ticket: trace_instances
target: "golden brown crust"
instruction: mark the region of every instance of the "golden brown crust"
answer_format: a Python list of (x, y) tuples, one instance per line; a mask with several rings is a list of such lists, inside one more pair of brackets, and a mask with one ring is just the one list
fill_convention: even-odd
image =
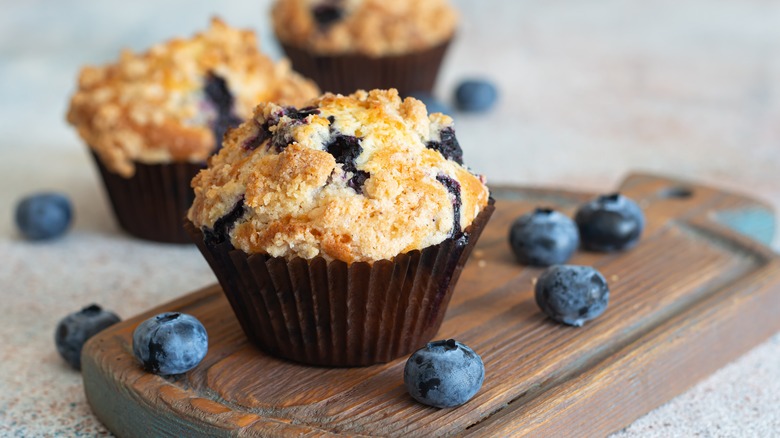
[[(428, 116), (422, 103), (412, 98), (401, 101), (396, 90), (374, 90), (370, 92), (360, 91), (350, 96), (326, 94), (312, 101), (312, 106), (299, 110), (270, 103), (257, 106), (254, 117), (226, 135), (223, 148), (193, 180), (195, 199), (187, 217), (207, 233), (225, 232), (234, 246), (248, 253), (263, 253), (278, 257), (310, 259), (317, 256), (349, 262), (388, 259), (402, 253), (435, 245), (466, 228), (487, 203), (489, 194), (483, 180), (456, 162), (458, 158), (447, 159), (432, 144), (443, 139), (442, 130), (452, 131), (452, 119), (442, 114)], [(237, 204), (244, 209), (235, 222), (220, 231), (218, 221), (234, 210)]]
[[(313, 53), (333, 55), (356, 53), (372, 56), (382, 56), (415, 52), (435, 46), (451, 38), (454, 33), (457, 22), (457, 14), (447, 0), (277, 0), (272, 11), (274, 27), (277, 37), (284, 43), (304, 49)], [(320, 24), (314, 19), (313, 10), (325, 7), (335, 11), (341, 17), (325, 25)]]
[(140, 54), (124, 51), (117, 63), (99, 67), (86, 67), (80, 72), (78, 88), (71, 100), (67, 118), (85, 141), (112, 171), (126, 177), (134, 175), (134, 162), (159, 163), (174, 161), (203, 161), (214, 151), (216, 143), (211, 127), (217, 116), (217, 110), (208, 100), (204, 92), (205, 79), (212, 73), (223, 79), (234, 98), (233, 113), (241, 119), (250, 118), (255, 105), (260, 102), (273, 101), (296, 105), (315, 97), (319, 92), (316, 85), (291, 70), (286, 60), (276, 64), (259, 51), (257, 39), (252, 31), (234, 29), (215, 17), (209, 29), (188, 39), (173, 39)]

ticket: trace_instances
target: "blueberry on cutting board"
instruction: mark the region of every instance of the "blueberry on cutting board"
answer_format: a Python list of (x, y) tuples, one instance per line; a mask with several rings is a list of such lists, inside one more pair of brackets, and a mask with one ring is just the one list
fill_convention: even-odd
[(421, 403), (438, 408), (447, 408), (462, 405), (472, 398), (481, 387), (484, 379), (484, 366), (480, 356), (467, 346), (452, 339), (431, 342), (421, 349), (412, 354), (406, 363), (404, 370), (404, 382), (407, 390), (412, 397)]
[(457, 109), (469, 112), (483, 112), (492, 108), (496, 103), (498, 96), (497, 88), (491, 82), (484, 80), (465, 80), (458, 85), (455, 92), (455, 100)]
[(155, 316), (140, 323), (133, 332), (133, 353), (147, 371), (162, 375), (169, 375), (180, 374), (190, 370), (199, 364), (206, 354), (208, 347), (208, 337), (204, 327), (197, 318), (187, 314), (175, 312), (167, 312)]
[(46, 240), (55, 238), (63, 235), (70, 225), (72, 220), (72, 209), (70, 201), (66, 196), (56, 193), (40, 193), (25, 197), (16, 205), (15, 218), (17, 226), (23, 236), (29, 240)]
[(574, 221), (560, 212), (546, 208), (537, 208), (532, 212), (525, 214), (517, 218), (510, 227), (509, 238), (510, 245), (518, 261), (523, 264), (535, 266), (547, 266), (566, 263), (579, 246), (579, 233)]
[(557, 322), (578, 327), (582, 326), (585, 322), (600, 316), (607, 308), (609, 297), (609, 289), (605, 278), (594, 268), (587, 266), (563, 265), (556, 265), (546, 269), (537, 280), (535, 287), (535, 298), (538, 305), (545, 314)]
[(120, 321), (120, 318), (114, 313), (104, 310), (95, 303), (77, 312), (69, 314), (59, 322), (55, 332), (55, 344), (59, 353), (68, 364), (74, 368), (80, 370), (81, 368), (81, 352), (86, 341), (93, 336), (104, 329)]
[(587, 250), (604, 252), (619, 251), (630, 249), (638, 243), (645, 224), (644, 214), (636, 202), (618, 193), (600, 196), (580, 207), (575, 216), (575, 221), (578, 227), (583, 248)]

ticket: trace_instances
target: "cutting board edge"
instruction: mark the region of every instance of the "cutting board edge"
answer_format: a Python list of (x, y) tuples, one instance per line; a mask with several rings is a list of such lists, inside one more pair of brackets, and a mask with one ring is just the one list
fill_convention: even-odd
[[(290, 431), (310, 433), (329, 436), (331, 432), (313, 427), (290, 424), (285, 420), (266, 419), (255, 421), (232, 428), (226, 428), (207, 422), (201, 432), (208, 431), (208, 435), (221, 434), (229, 435), (246, 433), (251, 434), (277, 434), (286, 429)], [(89, 401), (99, 418), (107, 424), (112, 423), (102, 418), (113, 412), (128, 413), (127, 407), (121, 406), (122, 402), (131, 404), (136, 403), (131, 395), (119, 400), (115, 397), (108, 397), (107, 401), (95, 396), (97, 389), (87, 382), (88, 378), (95, 373), (99, 373), (97, 361), (92, 362), (90, 358), (86, 358), (84, 371), (85, 389)], [(164, 308), (193, 306), (205, 299), (213, 299), (221, 293), (217, 285), (212, 285), (187, 295), (137, 316), (129, 321), (139, 321), (153, 315)], [(763, 254), (769, 254), (768, 265), (777, 273), (777, 263), (773, 259), (774, 252), (768, 250), (760, 244), (742, 236), (732, 236), (741, 244), (748, 245)], [(487, 425), (497, 421), (504, 415), (509, 415), (513, 411), (504, 409), (492, 415), (486, 420), (479, 423), (471, 429), (469, 433), (478, 434)], [(641, 183), (649, 179), (659, 182), (668, 180), (664, 178), (642, 173), (630, 175), (626, 180)], [(741, 204), (757, 206), (771, 211), (770, 207), (749, 198), (724, 192), (724, 196), (730, 196), (738, 200)], [(568, 192), (546, 189), (531, 189), (540, 193), (548, 192), (571, 198), (573, 200), (583, 199), (583, 195), (574, 191)], [(110, 426), (111, 430), (121, 436), (126, 436), (122, 431), (126, 431), (130, 437), (138, 431), (137, 423), (130, 421), (124, 429)], [(758, 343), (766, 337), (742, 345), (743, 350), (735, 354), (729, 361)], [(716, 231), (729, 230), (736, 231), (723, 225), (707, 222), (707, 226), (715, 227)], [(93, 355), (95, 350), (92, 340), (85, 349), (85, 354)], [(712, 371), (716, 370), (726, 362), (719, 361)], [(186, 428), (181, 431), (196, 432), (200, 429)], [(151, 377), (161, 379), (160, 385), (168, 385), (165, 380), (156, 376)], [(158, 434), (170, 431), (163, 428), (154, 432)], [(109, 337), (111, 328), (104, 334)], [(586, 370), (583, 375), (589, 374), (590, 370)], [(771, 332), (777, 331), (776, 326)], [(645, 410), (636, 417), (648, 411)], [(696, 383), (692, 382), (688, 387)], [(713, 308), (719, 307), (714, 304)], [(91, 382), (96, 383), (97, 379)]]

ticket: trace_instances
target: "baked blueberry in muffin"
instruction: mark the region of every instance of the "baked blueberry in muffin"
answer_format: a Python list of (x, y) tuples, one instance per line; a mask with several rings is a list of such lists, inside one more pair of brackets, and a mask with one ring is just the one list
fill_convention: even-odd
[(418, 92), (430, 92), (449, 43), (454, 35), (459, 16), (448, 0), (276, 0), (272, 10), (274, 30), (295, 69), (314, 79), (324, 91), (350, 93), (358, 89), (385, 88), (397, 88), (403, 96)]
[(196, 197), (188, 218), (208, 236), (226, 232), (232, 244), (247, 253), (262, 253), (277, 257), (310, 259), (317, 256), (349, 262), (388, 259), (398, 254), (435, 245), (449, 237), (458, 237), (488, 202), (488, 191), (482, 180), (462, 165), (462, 151), (457, 141), (451, 118), (440, 114), (428, 115), (423, 104), (415, 99), (401, 100), (396, 91), (373, 90), (346, 96), (326, 94), (302, 109), (270, 103), (258, 106), (252, 119), (227, 134), (223, 149), (193, 181)]
[(233, 28), (215, 18), (207, 30), (187, 39), (174, 39), (154, 46), (143, 53), (123, 52), (117, 62), (97, 67), (85, 67), (81, 72), (77, 89), (71, 100), (68, 119), (91, 149), (120, 225), (132, 235), (150, 240), (187, 244), (191, 241), (182, 228), (182, 221), (194, 197), (189, 182), (205, 164), (207, 158), (220, 149), (224, 133), (252, 115), (252, 110), (257, 103), (271, 100), (295, 106), (320, 94), (314, 84), (291, 70), (287, 61), (275, 63), (261, 53), (254, 33)]
[(251, 31), (235, 29), (218, 19), (213, 19), (208, 29), (188, 39), (175, 39), (154, 46), (144, 53), (123, 52), (117, 62), (102, 66), (86, 66), (81, 72), (77, 89), (71, 100), (68, 121), (76, 127), (81, 136), (111, 171), (127, 178), (134, 174), (135, 163), (156, 164), (177, 161), (202, 162), (218, 148), (225, 131), (251, 116), (253, 107), (260, 101), (273, 101), (298, 105), (320, 94), (315, 85), (291, 70), (286, 60), (276, 64), (260, 52), (255, 34)]

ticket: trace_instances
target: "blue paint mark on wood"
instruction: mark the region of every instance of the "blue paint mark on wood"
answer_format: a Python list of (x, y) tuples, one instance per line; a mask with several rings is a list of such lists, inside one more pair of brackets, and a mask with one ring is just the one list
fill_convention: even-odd
[(775, 217), (773, 212), (768, 209), (753, 207), (741, 209), (721, 211), (715, 214), (715, 220), (719, 223), (735, 231), (752, 238), (757, 241), (766, 245), (771, 245), (775, 232)]

